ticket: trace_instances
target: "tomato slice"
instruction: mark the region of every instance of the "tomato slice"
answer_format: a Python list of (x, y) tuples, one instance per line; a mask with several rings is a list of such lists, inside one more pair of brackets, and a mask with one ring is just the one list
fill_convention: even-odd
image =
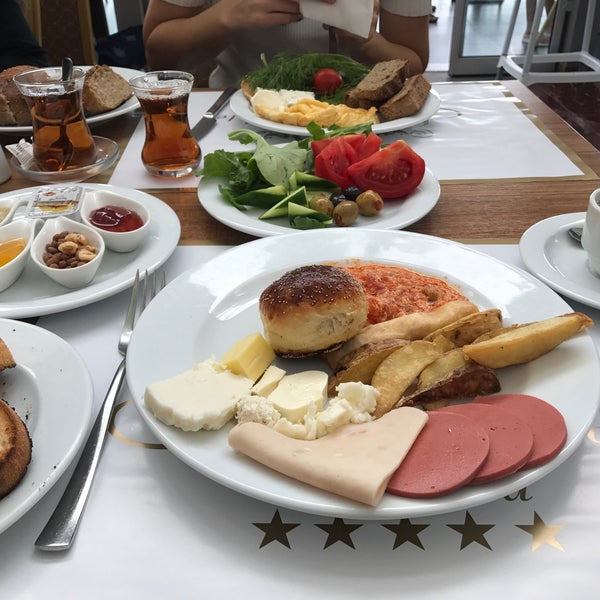
[(311, 148), (314, 158), (323, 150), (332, 142), (334, 138), (324, 138), (320, 140), (315, 140), (311, 141)]
[(357, 156), (357, 160), (361, 160), (364, 158), (377, 151), (381, 148), (382, 140), (377, 134), (371, 132), (367, 135), (361, 134), (348, 134), (341, 136), (320, 139), (311, 141), (311, 149), (315, 157), (323, 150), (330, 145), (333, 140), (340, 138), (350, 145), (356, 150)]
[(384, 198), (398, 198), (408, 195), (421, 183), (425, 172), (425, 161), (404, 140), (398, 140), (385, 147), (380, 151), (348, 166), (346, 175), (353, 180), (354, 185), (364, 190), (370, 189), (376, 191)]
[(315, 158), (315, 165), (314, 169), (315, 175), (332, 181), (343, 188), (353, 185), (353, 181), (347, 173), (348, 169), (357, 159), (357, 153), (354, 147), (345, 139), (347, 136), (332, 137), (330, 142)]
[(380, 150), (382, 144), (382, 140), (376, 133), (370, 132), (366, 137), (362, 136), (363, 138), (362, 143), (359, 149), (357, 149), (358, 156), (358, 160), (361, 160)]

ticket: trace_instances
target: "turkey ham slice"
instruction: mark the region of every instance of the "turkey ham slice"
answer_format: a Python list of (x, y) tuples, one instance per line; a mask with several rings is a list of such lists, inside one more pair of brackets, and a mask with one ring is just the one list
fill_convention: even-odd
[(389, 479), (401, 463), (429, 418), (424, 411), (411, 407), (402, 407), (391, 411), (379, 419), (362, 424), (349, 424), (320, 439), (307, 441), (290, 438), (262, 424), (249, 422), (234, 426), (229, 435), (229, 444), (233, 449), (278, 472), (313, 486), (368, 505), (377, 506), (384, 493)]

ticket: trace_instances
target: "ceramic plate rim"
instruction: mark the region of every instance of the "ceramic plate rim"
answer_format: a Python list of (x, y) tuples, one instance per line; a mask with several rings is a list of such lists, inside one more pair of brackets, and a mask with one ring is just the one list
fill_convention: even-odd
[[(567, 237), (567, 230), (574, 226), (582, 226), (585, 219), (585, 212), (579, 212), (552, 216), (533, 225), (524, 232), (519, 243), (519, 249), (522, 259), (528, 270), (557, 292), (569, 298), (596, 309), (600, 309), (600, 280), (598, 280), (598, 292), (578, 282), (571, 280), (561, 274), (554, 268), (545, 251), (545, 246), (548, 241), (560, 233), (566, 244), (576, 245), (576, 242)], [(585, 260), (585, 250), (579, 246), (576, 251), (581, 254), (582, 260)], [(590, 280), (594, 277), (590, 272)]]
[[(93, 303), (113, 295), (129, 287), (134, 280), (136, 269), (147, 270), (151, 273), (161, 266), (170, 256), (178, 244), (181, 228), (177, 215), (168, 205), (156, 197), (143, 191), (107, 184), (80, 184), (85, 188), (104, 190), (145, 203), (150, 210), (152, 219), (151, 228), (140, 248), (129, 253), (122, 253), (122, 260), (117, 252), (107, 251), (94, 281), (80, 289), (69, 290), (56, 284), (39, 271), (39, 290), (49, 286), (61, 292), (60, 296), (43, 297), (30, 299), (31, 295), (18, 297), (14, 290), (20, 291), (20, 279), (0, 295), (0, 317), (9, 318), (24, 318), (40, 316), (59, 312)], [(40, 185), (0, 194), (0, 200), (12, 196), (27, 196), (41, 187)], [(116, 271), (108, 274), (105, 267), (107, 259), (119, 261), (123, 263)], [(36, 269), (30, 257), (25, 270)], [(103, 282), (98, 279), (106, 275), (107, 279)], [(131, 261), (131, 257), (136, 257), (135, 265)]]
[[(45, 405), (52, 404), (53, 410), (41, 410), (36, 430), (31, 433), (33, 444), (32, 461), (24, 477), (15, 489), (0, 501), (0, 534), (26, 514), (52, 487), (69, 466), (84, 441), (91, 418), (93, 401), (93, 388), (91, 376), (82, 359), (69, 343), (53, 333), (31, 324), (0, 318), (0, 335), (7, 343), (19, 366), (23, 366), (35, 378), (38, 389)], [(50, 352), (53, 356), (59, 353), (67, 359), (61, 362), (62, 369), (50, 369), (46, 372), (36, 367), (36, 359), (31, 348), (37, 346), (41, 348), (40, 353)], [(77, 389), (77, 412), (61, 399), (67, 389)], [(61, 429), (61, 435), (54, 434), (49, 440), (44, 437), (44, 428), (60, 423), (68, 424), (69, 428)], [(20, 342), (18, 333), (23, 335)]]
[[(440, 184), (430, 170), (426, 168), (424, 177), (419, 187), (404, 199), (386, 200), (384, 207), (380, 214), (375, 217), (359, 217), (359, 223), (355, 223), (351, 228), (372, 229), (400, 229), (409, 226), (422, 218), (434, 208), (439, 200), (441, 193)], [(217, 220), (226, 225), (241, 232), (260, 237), (290, 233), (296, 231), (289, 226), (279, 224), (284, 218), (261, 221), (258, 217), (264, 210), (248, 207), (247, 211), (239, 210), (222, 198), (217, 187), (223, 180), (201, 178), (197, 190), (199, 202), (208, 213)], [(394, 201), (400, 203), (398, 207), (393, 206)]]
[[(226, 251), (201, 266), (193, 268), (170, 283), (142, 315), (134, 333), (127, 357), (127, 379), (134, 401), (144, 421), (169, 450), (194, 469), (224, 486), (251, 497), (280, 506), (308, 513), (369, 520), (425, 516), (449, 512), (489, 502), (515, 492), (548, 474), (571, 455), (584, 438), (592, 422), (600, 400), (600, 378), (594, 343), (588, 333), (580, 336), (534, 362), (505, 370), (502, 375), (503, 392), (516, 391), (540, 395), (561, 409), (569, 429), (567, 443), (559, 455), (544, 466), (514, 475), (497, 482), (460, 491), (439, 499), (411, 500), (386, 495), (377, 508), (366, 507), (292, 481), (232, 452), (225, 441), (226, 430), (188, 434), (162, 424), (144, 407), (143, 389), (151, 381), (174, 375), (212, 354), (219, 356), (240, 336), (260, 329), (256, 296), (244, 290), (268, 282), (288, 269), (301, 264), (356, 257), (412, 266), (432, 274), (449, 273), (451, 282), (473, 285), (476, 280), (475, 299), (482, 309), (498, 305), (509, 323), (530, 321), (534, 308), (538, 319), (572, 311), (565, 301), (529, 273), (456, 242), (404, 231), (339, 229), (332, 232), (319, 230), (258, 239)], [(581, 402), (574, 406), (557, 392), (568, 385), (571, 394), (576, 387)], [(159, 340), (169, 352), (153, 359), (144, 349), (151, 347)], [(241, 328), (236, 320), (236, 307), (241, 314), (251, 309), (251, 327)], [(210, 335), (210, 327), (223, 328), (222, 320), (234, 319), (217, 339)], [(536, 368), (551, 372), (552, 376), (531, 377)], [(161, 325), (167, 305), (172, 319)], [(554, 361), (563, 363), (568, 358), (568, 369), (559, 369)], [(528, 388), (522, 390), (522, 377), (528, 382)]]
[[(250, 107), (249, 102), (240, 89), (233, 94), (229, 103), (231, 110), (237, 117), (254, 126), (264, 130), (283, 134), (306, 137), (309, 133), (305, 127), (284, 124), (268, 120), (258, 116)], [(414, 115), (372, 125), (372, 131), (379, 134), (403, 130), (425, 122), (438, 112), (441, 105), (441, 98), (437, 90), (431, 89), (428, 97), (422, 109)]]
[[(130, 112), (139, 107), (139, 102), (133, 94), (129, 99), (115, 109), (99, 114), (87, 117), (86, 118), (88, 125), (96, 125)], [(17, 125), (13, 126), (0, 126), (0, 134), (15, 134), (32, 133), (32, 125), (26, 125), (22, 126)], [(142, 71), (124, 67), (110, 66), (114, 71), (123, 77), (128, 81), (133, 77), (145, 73)], [(91, 66), (83, 66), (84, 71), (92, 68)]]

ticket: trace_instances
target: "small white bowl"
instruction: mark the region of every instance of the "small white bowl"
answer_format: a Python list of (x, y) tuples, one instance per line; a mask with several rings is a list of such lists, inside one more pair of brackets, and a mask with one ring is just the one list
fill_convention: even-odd
[[(30, 254), (33, 261), (43, 273), (58, 283), (68, 288), (77, 288), (85, 286), (92, 281), (100, 265), (105, 252), (105, 243), (101, 236), (92, 228), (84, 224), (65, 217), (61, 216), (47, 220), (31, 245)], [(43, 255), (46, 250), (46, 246), (52, 239), (54, 235), (64, 231), (84, 234), (90, 246), (96, 247), (96, 257), (84, 265), (72, 268), (62, 269), (48, 267), (43, 260)]]
[[(82, 222), (95, 230), (104, 239), (107, 249), (123, 253), (132, 251), (139, 246), (149, 233), (151, 216), (147, 208), (140, 202), (119, 195), (113, 192), (101, 190), (87, 190), (81, 204), (80, 215)], [(142, 218), (143, 224), (140, 228), (127, 232), (119, 232), (107, 231), (96, 226), (90, 221), (91, 212), (106, 206), (116, 206), (136, 212)]]
[(34, 240), (36, 227), (39, 221), (27, 219), (21, 219), (0, 227), (0, 242), (5, 242), (12, 239), (21, 238), (25, 239), (25, 247), (15, 258), (0, 268), (0, 292), (8, 288), (19, 278), (25, 267), (29, 254), (30, 249)]

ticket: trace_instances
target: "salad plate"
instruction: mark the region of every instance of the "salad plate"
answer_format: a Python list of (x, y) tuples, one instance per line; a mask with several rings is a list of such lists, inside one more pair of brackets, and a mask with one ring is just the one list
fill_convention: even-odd
[(81, 358), (68, 343), (54, 334), (31, 324), (7, 319), (0, 319), (0, 335), (11, 351), (17, 364), (13, 369), (7, 369), (0, 374), (2, 385), (2, 396), (17, 412), (26, 423), (33, 445), (31, 462), (24, 477), (14, 490), (0, 500), (0, 534), (30, 510), (52, 487), (69, 466), (85, 439), (92, 411), (93, 389), (90, 375)]
[[(129, 287), (133, 282), (137, 269), (152, 272), (161, 266), (171, 255), (178, 243), (181, 229), (178, 217), (169, 206), (154, 196), (134, 189), (102, 184), (84, 184), (84, 189), (93, 189), (102, 190), (143, 203), (148, 208), (152, 219), (147, 237), (135, 250), (125, 253), (106, 251), (101, 264), (91, 284), (78, 289), (71, 289), (64, 287), (48, 278), (40, 272), (30, 256), (23, 272), (15, 283), (0, 294), (0, 317), (9, 318), (25, 318), (45, 315), (63, 311), (93, 303), (113, 295)], [(0, 206), (5, 197), (26, 203), (39, 188), (33, 187), (0, 195)], [(13, 219), (23, 218), (18, 208), (13, 215)]]
[[(519, 490), (549, 474), (568, 458), (585, 438), (598, 408), (600, 393), (600, 368), (592, 338), (586, 333), (569, 340), (551, 352), (527, 364), (498, 370), (503, 393), (527, 393), (544, 399), (563, 413), (569, 433), (566, 443), (559, 455), (541, 467), (521, 472), (492, 483), (464, 488), (441, 498), (419, 500), (385, 495), (377, 507), (370, 507), (319, 490), (286, 477), (234, 452), (226, 441), (232, 423), (217, 431), (186, 432), (159, 422), (145, 406), (143, 396), (147, 384), (171, 377), (212, 356), (219, 358), (244, 335), (262, 331), (257, 299), (266, 287), (285, 272), (302, 265), (360, 259), (410, 267), (426, 274), (445, 278), (482, 309), (499, 307), (507, 325), (534, 321), (572, 311), (561, 297), (530, 274), (453, 241), (402, 231), (336, 229), (310, 231), (262, 238), (234, 248), (179, 276), (164, 288), (141, 316), (134, 331), (127, 357), (127, 380), (138, 411), (153, 432), (174, 455), (201, 474), (239, 493), (279, 506), (308, 513), (358, 519), (409, 518), (451, 512), (490, 502)], [(276, 364), (290, 372), (315, 368), (323, 370), (325, 363), (318, 359), (287, 360), (277, 359)]]
[[(295, 230), (289, 225), (287, 217), (264, 220), (258, 218), (266, 210), (248, 206), (246, 211), (241, 211), (225, 200), (218, 189), (219, 180), (212, 178), (202, 178), (198, 187), (198, 193), (199, 201), (208, 213), (216, 219), (226, 225), (239, 231), (260, 237), (289, 233)], [(424, 178), (416, 190), (404, 198), (384, 200), (384, 209), (377, 215), (368, 217), (360, 215), (350, 228), (377, 229), (401, 229), (414, 223), (430, 212), (437, 203), (440, 196), (440, 184), (430, 171), (426, 169)], [(337, 227), (333, 224), (329, 229)]]
[(521, 257), (528, 270), (553, 289), (563, 295), (593, 308), (600, 309), (600, 278), (593, 274), (588, 264), (586, 252), (580, 244), (569, 236), (568, 231), (571, 227), (582, 227), (585, 219), (585, 211), (554, 216), (538, 222), (525, 231), (520, 240), (519, 247)]
[[(305, 127), (283, 124), (260, 117), (253, 110), (249, 102), (240, 89), (230, 98), (230, 108), (235, 115), (252, 125), (268, 131), (290, 135), (306, 137), (309, 133)], [(428, 120), (437, 113), (441, 105), (441, 99), (437, 91), (431, 89), (429, 95), (422, 109), (413, 115), (390, 121), (378, 123), (372, 126), (372, 131), (379, 134), (397, 131), (416, 126)]]
[[(87, 125), (93, 126), (110, 120), (139, 108), (139, 102), (133, 94), (129, 99), (114, 109), (94, 115), (86, 116)], [(21, 134), (32, 133), (32, 125), (7, 125), (5, 126), (0, 126), (0, 134)], [(142, 74), (144, 72), (134, 69), (112, 66), (111, 69), (128, 81), (134, 77)], [(92, 66), (82, 66), (83, 70), (89, 70)]]

